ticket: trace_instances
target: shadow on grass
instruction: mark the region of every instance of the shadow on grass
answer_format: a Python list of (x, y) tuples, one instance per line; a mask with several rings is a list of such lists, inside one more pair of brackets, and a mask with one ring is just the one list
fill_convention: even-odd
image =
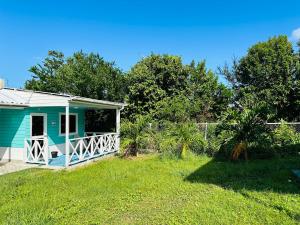
[(300, 194), (300, 187), (296, 180), (293, 176), (291, 170), (293, 169), (300, 168), (300, 156), (285, 158), (279, 158), (268, 160), (256, 160), (245, 162), (238, 162), (220, 161), (214, 159), (199, 168), (185, 178), (185, 181), (196, 183), (203, 183), (214, 184), (226, 189), (231, 189), (235, 191), (245, 190), (264, 191), (269, 191), (281, 193), (285, 193)]

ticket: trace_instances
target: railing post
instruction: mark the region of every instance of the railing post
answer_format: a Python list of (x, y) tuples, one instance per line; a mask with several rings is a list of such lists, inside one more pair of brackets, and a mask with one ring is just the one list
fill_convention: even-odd
[(114, 149), (118, 152), (119, 152), (120, 146), (120, 109), (116, 109), (116, 146), (115, 144), (116, 149)]
[(49, 153), (48, 144), (48, 140), (45, 136), (44, 144), (45, 158), (46, 166), (48, 166), (49, 162)]
[[(91, 138), (90, 136), (90, 145), (92, 156), (94, 155), (94, 139), (95, 139), (93, 135)], [(88, 143), (88, 145), (89, 145), (89, 144)]]
[(70, 162), (69, 157), (70, 148), (69, 137), (69, 103), (65, 108), (65, 155), (66, 153), (65, 160), (66, 160), (65, 163), (65, 167), (68, 167), (69, 165), (69, 160)]
[(37, 162), (38, 162), (38, 155), (37, 151), (38, 147), (37, 142), (38, 141), (34, 140), (34, 145), (33, 143), (34, 149), (34, 161)]
[(78, 140), (80, 141), (80, 155), (79, 160), (82, 160), (83, 158), (83, 139)]
[(104, 154), (104, 144), (103, 146), (104, 140), (104, 135), (101, 135), (100, 138), (100, 148), (101, 154)]

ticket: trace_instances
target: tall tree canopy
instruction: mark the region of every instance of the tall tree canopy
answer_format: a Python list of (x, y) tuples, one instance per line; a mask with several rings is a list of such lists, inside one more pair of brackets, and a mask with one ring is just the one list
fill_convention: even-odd
[(65, 93), (98, 99), (122, 101), (125, 95), (125, 78), (120, 70), (111, 62), (106, 62), (99, 54), (89, 53), (91, 54), (86, 54), (81, 51), (75, 53), (70, 57), (66, 58), (63, 53), (55, 51), (49, 51), (47, 56), (43, 63), (31, 67), (29, 71), (33, 73), (33, 77), (25, 83), (25, 88), (34, 90), (61, 93)]
[(176, 120), (189, 117), (188, 118), (200, 120), (205, 120), (209, 118), (214, 119), (228, 106), (231, 95), (230, 91), (223, 85), (219, 84), (216, 76), (211, 71), (207, 71), (204, 61), (197, 64), (193, 62), (189, 65), (183, 64), (180, 56), (160, 55), (151, 54), (151, 55), (143, 59), (134, 66), (128, 73), (128, 81), (129, 85), (128, 89), (127, 101), (129, 104), (126, 110), (129, 116), (148, 113), (152, 113), (157, 117), (161, 119), (167, 119)]
[(230, 89), (223, 84), (219, 83), (216, 75), (210, 70), (206, 69), (205, 61), (202, 61), (196, 64), (193, 60), (189, 67), (190, 71), (189, 82), (189, 88), (191, 103), (192, 108), (191, 113), (192, 118), (196, 118), (197, 121), (205, 121), (210, 120), (215, 121), (228, 107), (228, 106), (231, 101), (232, 93)]
[(135, 65), (133, 67), (128, 74), (129, 90), (127, 98), (129, 105), (127, 108), (128, 114), (141, 114), (149, 112), (155, 108), (155, 104), (166, 97), (170, 96), (174, 96), (179, 92), (187, 88), (187, 78), (189, 74), (187, 67), (184, 66), (180, 57), (176, 56), (162, 55), (157, 55), (151, 54), (151, 55), (143, 59)]
[(251, 47), (248, 51), (246, 56), (243, 57), (239, 60), (235, 60), (231, 70), (226, 66), (221, 71), (227, 78), (234, 90), (235, 95), (235, 99), (240, 104), (246, 107), (252, 106), (254, 102), (264, 102), (273, 108), (276, 113), (276, 119), (281, 118), (291, 120), (296, 119), (299, 115), (300, 85), (299, 80), (300, 72), (299, 55), (295, 53), (291, 44), (286, 36), (277, 36), (279, 37), (274, 37), (265, 42), (260, 42)]

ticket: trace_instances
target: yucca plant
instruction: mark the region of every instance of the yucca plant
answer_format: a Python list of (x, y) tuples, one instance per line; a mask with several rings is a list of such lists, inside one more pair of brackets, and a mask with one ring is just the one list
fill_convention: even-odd
[(125, 150), (124, 155), (125, 157), (130, 156), (137, 156), (138, 154), (138, 142), (144, 130), (147, 129), (148, 124), (150, 120), (150, 116), (145, 116), (139, 115), (135, 118), (134, 122), (128, 120), (123, 122), (121, 128), (121, 136), (126, 138), (128, 142)]
[(240, 111), (233, 110), (229, 110), (225, 115), (221, 123), (217, 129), (217, 134), (226, 132), (228, 134), (226, 139), (224, 141), (223, 145), (234, 143), (230, 158), (233, 160), (237, 160), (242, 153), (244, 154), (245, 160), (248, 160), (248, 147), (250, 143), (258, 142), (263, 136), (269, 132), (269, 130), (265, 124), (267, 120), (268, 116), (268, 112), (267, 108), (263, 105), (257, 105), (250, 109), (244, 109)]
[(182, 158), (186, 158), (188, 153), (190, 149), (190, 146), (194, 140), (195, 133), (199, 132), (195, 123), (189, 123), (185, 122), (187, 123), (181, 123), (177, 124), (170, 129), (169, 130), (169, 135), (171, 135), (176, 139), (178, 143), (180, 143), (179, 149), (180, 151), (180, 157)]

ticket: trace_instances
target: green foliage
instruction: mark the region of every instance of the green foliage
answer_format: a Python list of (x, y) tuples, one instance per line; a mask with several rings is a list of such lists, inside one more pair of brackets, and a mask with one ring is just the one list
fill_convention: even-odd
[(186, 123), (171, 124), (169, 123), (165, 129), (166, 129), (165, 133), (165, 137), (168, 137), (169, 140), (175, 139), (174, 143), (176, 143), (176, 149), (175, 151), (177, 156), (179, 156), (184, 159), (185, 158), (192, 152), (197, 153), (195, 154), (200, 154), (204, 153), (207, 145), (208, 144), (204, 141), (203, 134), (199, 132), (199, 129), (195, 123), (189, 122), (184, 122)]
[(172, 97), (167, 97), (160, 101), (156, 104), (156, 109), (157, 110), (153, 111), (154, 116), (156, 119), (161, 121), (166, 120), (173, 122), (186, 122), (190, 120), (191, 112), (190, 113), (191, 103), (190, 101), (184, 94)]
[(147, 114), (147, 116), (142, 116), (140, 115), (136, 117), (134, 122), (127, 120), (122, 121), (121, 132), (121, 137), (127, 139), (125, 143), (126, 145), (127, 143), (127, 148), (125, 152), (125, 155), (137, 155), (137, 154), (140, 148), (141, 150), (141, 145), (143, 145), (143, 141), (145, 141), (145, 134), (142, 132), (145, 132), (147, 128), (150, 118)]
[(91, 53), (89, 54), (83, 53), (82, 51), (74, 53), (71, 57), (66, 58), (63, 53), (55, 51), (49, 51), (48, 56), (41, 64), (31, 67), (29, 71), (33, 73), (33, 77), (25, 83), (25, 88), (40, 91), (59, 93), (65, 93), (97, 99), (107, 100), (122, 101), (125, 95), (126, 87), (125, 83), (126, 81), (121, 71), (116, 67), (114, 63), (107, 62), (98, 54)]
[(263, 105), (257, 104), (259, 105), (254, 105), (252, 109), (245, 109), (242, 111), (231, 110), (233, 109), (228, 110), (223, 119), (221, 123), (217, 128), (217, 134), (220, 134), (223, 139), (223, 145), (222, 149), (228, 151), (229, 149), (229, 154), (234, 154), (234, 151), (240, 151), (240, 147), (242, 147), (242, 145), (239, 147), (236, 145), (242, 144), (245, 145), (245, 150), (243, 150), (247, 159), (247, 148), (251, 145), (258, 145), (260, 146), (268, 143), (270, 131), (265, 124), (267, 120), (268, 116), (268, 108)]
[(129, 87), (128, 94), (126, 99), (129, 104), (126, 109), (126, 113), (129, 118), (136, 114), (153, 113), (156, 118), (178, 122), (194, 119), (199, 120), (216, 119), (228, 105), (231, 99), (231, 91), (223, 85), (218, 83), (217, 76), (210, 71), (206, 69), (204, 60), (196, 65), (194, 61), (189, 65), (183, 65), (181, 57), (168, 55), (158, 55), (152, 54), (144, 58), (133, 67), (128, 74)]
[(159, 101), (166, 97), (175, 95), (180, 91), (186, 89), (187, 83), (188, 71), (182, 63), (181, 58), (177, 56), (163, 55), (158, 55), (152, 54), (148, 57), (144, 58), (133, 67), (128, 74), (129, 88), (129, 92), (127, 98), (129, 105), (127, 108), (128, 115), (137, 114), (143, 114), (149, 112), (155, 108), (155, 104)]
[(158, 152), (162, 154), (162, 156), (167, 157), (165, 156), (172, 158), (179, 158), (180, 156), (180, 151), (179, 147), (180, 145), (175, 137), (168, 136), (164, 136), (163, 139), (162, 137), (158, 143)]
[[(199, 122), (202, 121), (206, 122), (211, 120), (213, 121), (217, 119), (222, 113), (222, 112), (228, 108), (228, 105), (231, 101), (232, 94), (230, 89), (228, 89), (225, 85), (218, 83), (218, 79), (216, 75), (210, 70), (206, 69), (205, 61), (200, 62), (197, 64), (193, 61), (190, 66), (190, 74), (189, 85), (190, 99), (191, 101), (190, 106), (191, 118), (195, 119)], [(188, 93), (184, 93), (185, 96)]]
[(299, 119), (300, 111), (299, 101), (300, 99), (299, 83), (300, 69), (300, 62), (298, 54), (294, 52), (292, 44), (286, 36), (277, 36), (279, 37), (274, 37), (265, 42), (260, 42), (249, 48), (247, 55), (238, 60), (234, 60), (233, 67), (231, 70), (226, 66), (220, 72), (225, 75), (233, 87), (235, 94), (235, 100), (239, 102), (245, 107), (251, 107), (254, 102), (262, 102), (275, 109), (276, 115), (275, 119), (279, 119), (284, 118), (290, 120), (294, 120)]
[(210, 152), (211, 154), (209, 147), (210, 147), (208, 142), (204, 140), (204, 135), (201, 131), (200, 133), (197, 129), (197, 132), (192, 134), (193, 136), (191, 143), (189, 145), (190, 150), (194, 153), (198, 155), (204, 154), (211, 155)]
[(296, 133), (295, 129), (290, 126), (284, 121), (282, 119), (280, 126), (276, 128), (273, 132), (273, 143), (274, 145), (283, 146), (295, 144), (300, 143), (300, 138), (299, 134)]

